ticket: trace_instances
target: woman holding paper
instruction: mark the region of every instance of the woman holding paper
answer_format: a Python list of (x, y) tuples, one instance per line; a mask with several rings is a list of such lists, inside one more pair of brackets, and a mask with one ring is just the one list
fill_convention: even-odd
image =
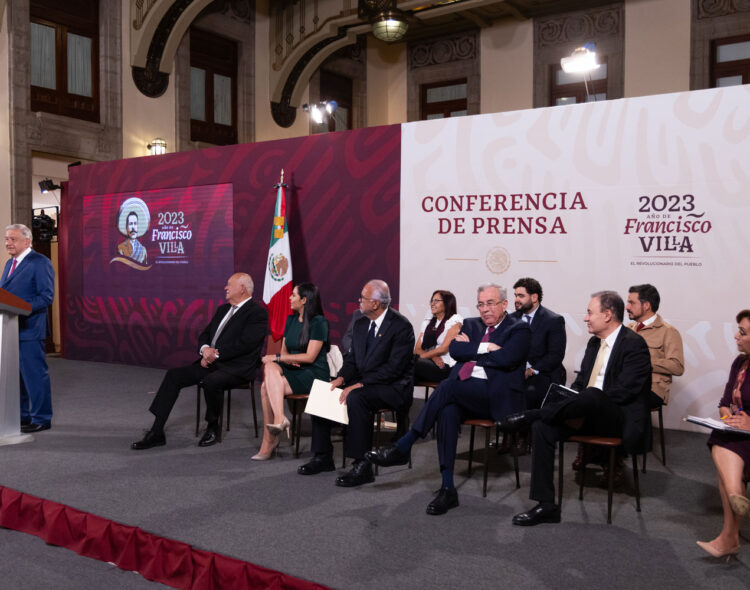
[(454, 295), (449, 291), (437, 290), (432, 295), (430, 302), (430, 315), (423, 321), (414, 352), (417, 358), (415, 365), (415, 381), (439, 382), (446, 378), (450, 373), (452, 366), (456, 363), (448, 352), (449, 345), (461, 330), (463, 319), (457, 312), (456, 300)]
[(269, 460), (280, 443), (280, 435), (283, 430), (289, 435), (290, 423), (284, 412), (284, 396), (294, 393), (308, 393), (315, 379), (330, 381), (329, 370), (326, 356), (329, 348), (329, 326), (323, 311), (318, 289), (313, 283), (300, 283), (293, 288), (290, 303), (293, 312), (287, 319), (280, 353), (267, 355), (262, 358), (264, 374), (264, 379), (261, 389), (261, 395), (264, 425), (264, 435), (259, 452), (250, 459), (255, 460)]
[(719, 403), (719, 410), (722, 421), (727, 425), (749, 431), (747, 435), (719, 430), (713, 430), (708, 441), (717, 471), (724, 518), (722, 530), (716, 538), (707, 542), (697, 541), (699, 546), (714, 557), (721, 557), (737, 554), (739, 550), (739, 530), (742, 517), (750, 513), (750, 501), (745, 494), (745, 484), (743, 480), (750, 476), (750, 416), (742, 408), (750, 408), (750, 375), (748, 370), (750, 366), (750, 310), (741, 310), (736, 317), (738, 328), (735, 338), (740, 355), (733, 362), (723, 396)]

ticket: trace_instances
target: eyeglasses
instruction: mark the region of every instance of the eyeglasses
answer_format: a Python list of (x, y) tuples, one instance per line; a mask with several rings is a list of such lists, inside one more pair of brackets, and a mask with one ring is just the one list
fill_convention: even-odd
[(377, 299), (373, 298), (369, 298), (361, 296), (358, 299), (359, 302), (366, 301), (380, 301)]
[(476, 307), (479, 311), (480, 310), (487, 307), (493, 307), (500, 304), (502, 302), (498, 301), (486, 301), (488, 302), (483, 302), (477, 303)]
[(430, 303), (434, 303), (443, 302), (443, 300), (441, 299), (431, 299)]

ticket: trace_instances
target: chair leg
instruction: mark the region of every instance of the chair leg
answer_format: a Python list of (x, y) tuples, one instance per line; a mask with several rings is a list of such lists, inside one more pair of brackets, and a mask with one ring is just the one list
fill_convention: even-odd
[[(616, 447), (610, 447), (608, 483), (608, 497), (607, 520), (607, 524), (611, 524), (611, 519), (612, 505), (614, 482), (615, 461)], [(633, 454), (634, 461), (637, 461), (636, 454)], [(637, 477), (636, 473), (635, 477)]]
[(302, 417), (301, 413), (298, 413), (298, 401), (294, 400), (292, 409), (293, 413), (293, 426), (295, 434), (295, 458), (299, 457), (299, 449), (301, 434), (301, 425)]
[(637, 461), (637, 455), (633, 453), (633, 463), (634, 479), (634, 483), (636, 498), (636, 508), (637, 512), (641, 512), (640, 501), (640, 496), (639, 481)]
[(218, 416), (217, 442), (222, 443), (222, 434), (224, 403), (224, 391), (222, 391), (220, 398), (220, 404)]
[(645, 452), (643, 454), (643, 459), (642, 472), (645, 473), (646, 473), (647, 454), (649, 453)]
[(226, 431), (229, 432), (230, 430), (231, 408), (231, 396), (232, 390), (228, 388), (227, 393), (227, 410), (226, 427)]
[(472, 472), (472, 464), (474, 444), (475, 426), (472, 425), (470, 435), (470, 444), (468, 464), (468, 476), (470, 479)]
[(658, 409), (658, 416), (660, 435), (660, 441), (662, 456), (662, 462), (665, 467), (666, 465), (666, 457), (665, 436), (663, 422), (663, 416), (662, 409), (661, 405)]
[(200, 419), (201, 407), (201, 384), (199, 383), (196, 389), (197, 394), (196, 409), (196, 417), (195, 436), (197, 437), (199, 434)]
[(255, 438), (258, 438), (258, 433), (257, 414), (255, 397), (254, 390), (254, 381), (251, 380), (249, 383), (250, 387), (250, 393), (252, 406), (254, 427), (255, 434)]
[(558, 478), (558, 505), (560, 508), (562, 503), (563, 485), (563, 476), (564, 454), (564, 441), (560, 439), (559, 443)]
[[(375, 416), (377, 425), (376, 428), (373, 442), (371, 446), (375, 448), (376, 444), (380, 442), (381, 424), (381, 420), (383, 416), (381, 413), (376, 412)], [(379, 474), (379, 470), (378, 465), (375, 465), (374, 474), (377, 475)]]
[[(518, 453), (512, 453), (513, 459), (514, 467), (516, 482), (516, 489), (520, 489), (520, 481), (518, 459)], [(512, 433), (511, 440), (514, 448), (516, 448), (517, 438), (518, 433), (515, 431)]]
[(491, 435), (491, 428), (485, 428), (485, 459), (484, 470), (483, 493), (483, 497), (487, 497), (487, 487), (488, 471), (490, 454), (489, 451), (489, 446)]

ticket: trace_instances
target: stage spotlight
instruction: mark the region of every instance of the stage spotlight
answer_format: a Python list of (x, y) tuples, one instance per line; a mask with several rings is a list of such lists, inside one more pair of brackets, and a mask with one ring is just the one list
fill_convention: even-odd
[(338, 105), (336, 101), (333, 100), (329, 101), (321, 101), (320, 103), (311, 105), (307, 104), (302, 105), (303, 112), (308, 112), (314, 123), (321, 124), (333, 114)]
[(576, 48), (569, 57), (565, 57), (561, 59), (561, 67), (565, 73), (579, 73), (586, 74), (600, 67), (596, 60), (596, 55), (593, 44), (585, 44), (584, 46)]
[(60, 186), (55, 184), (51, 179), (48, 178), (38, 182), (42, 195), (50, 191), (56, 190), (61, 188)]

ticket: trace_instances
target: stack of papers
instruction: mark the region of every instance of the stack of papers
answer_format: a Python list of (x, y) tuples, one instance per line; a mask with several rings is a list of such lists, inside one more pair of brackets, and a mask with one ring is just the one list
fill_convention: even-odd
[(702, 418), (689, 415), (682, 420), (700, 425), (715, 430), (719, 430), (750, 435), (750, 431), (729, 426), (719, 419), (709, 418)]

